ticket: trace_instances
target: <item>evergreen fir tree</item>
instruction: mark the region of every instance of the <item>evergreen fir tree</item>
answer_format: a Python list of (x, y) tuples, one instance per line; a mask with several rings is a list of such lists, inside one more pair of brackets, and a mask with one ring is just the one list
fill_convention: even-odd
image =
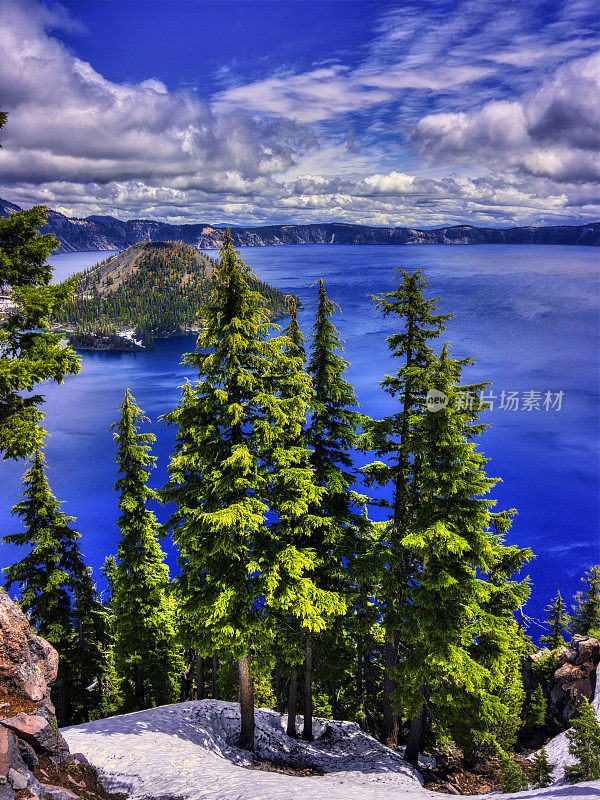
[(79, 688), (76, 699), (76, 703), (79, 710), (78, 716), (85, 721), (108, 715), (113, 708), (110, 700), (112, 693), (112, 657), (113, 639), (111, 634), (109, 613), (98, 596), (90, 568), (85, 566), (77, 547), (76, 558), (71, 573), (70, 586), (73, 600), (72, 609), (72, 617), (74, 629), (74, 637), (71, 650), (71, 656), (75, 678), (75, 686)]
[(528, 788), (528, 780), (523, 770), (520, 765), (516, 763), (513, 755), (500, 749), (499, 756), (502, 773), (502, 779), (503, 783), (502, 790), (505, 793), (515, 793)]
[(510, 644), (510, 652), (506, 661), (504, 679), (497, 694), (503, 706), (500, 714), (500, 718), (494, 731), (496, 740), (502, 743), (504, 748), (513, 749), (517, 739), (518, 730), (522, 727), (522, 713), (525, 700), (525, 691), (523, 685), (521, 669), (521, 658), (523, 651), (523, 641), (518, 635)]
[(338, 569), (342, 557), (348, 557), (355, 552), (356, 537), (355, 530), (365, 526), (365, 519), (357, 512), (356, 503), (365, 500), (351, 491), (351, 486), (356, 482), (352, 453), (357, 443), (361, 416), (356, 409), (358, 405), (353, 388), (344, 377), (349, 365), (340, 355), (343, 349), (339, 333), (331, 321), (336, 305), (327, 297), (322, 278), (318, 282), (318, 306), (313, 331), (311, 353), (308, 369), (314, 389), (314, 397), (308, 433), (308, 442), (312, 449), (311, 460), (317, 484), (327, 490), (321, 504), (321, 513), (329, 519), (327, 547), (338, 554)]
[(583, 583), (587, 585), (585, 589), (577, 593), (575, 597), (575, 603), (570, 621), (570, 631), (575, 634), (588, 635), (590, 631), (600, 629), (600, 566), (592, 566), (581, 579)]
[[(332, 613), (344, 610), (333, 594), (321, 591), (309, 577), (318, 564), (318, 555), (299, 538), (302, 528), (318, 524), (308, 507), (319, 499), (301, 437), (310, 398), (310, 384), (296, 357), (287, 353), (288, 338), (268, 336), (275, 326), (269, 323), (261, 295), (251, 290), (248, 283), (254, 276), (233, 248), (230, 231), (226, 231), (212, 296), (203, 313), (204, 326), (195, 352), (187, 355), (183, 362), (198, 369), (198, 383), (184, 387), (182, 403), (164, 419), (178, 426), (175, 449), (169, 469), (170, 479), (163, 493), (165, 500), (175, 502), (176, 508), (168, 523), (180, 552), (182, 574), (180, 583), (185, 613), (195, 622), (204, 654), (222, 650), (237, 658), (241, 714), (240, 747), (252, 750), (254, 741), (254, 710), (251, 661), (256, 648), (263, 648), (276, 634), (278, 616), (294, 617), (307, 632), (323, 629)], [(272, 522), (266, 518), (270, 508), (275, 514)]]
[(103, 690), (103, 710), (102, 717), (111, 716), (120, 713), (124, 705), (119, 676), (117, 672), (115, 660), (115, 639), (114, 634), (115, 620), (112, 599), (114, 593), (117, 565), (115, 557), (111, 555), (106, 557), (101, 572), (107, 583), (107, 588), (101, 597), (102, 605), (107, 617), (108, 631), (110, 639), (110, 645), (107, 651), (107, 663), (102, 682)]
[[(349, 596), (353, 560), (360, 555), (360, 534), (369, 522), (357, 512), (356, 503), (363, 500), (350, 489), (356, 478), (351, 454), (358, 440), (358, 429), (361, 418), (356, 409), (358, 405), (352, 386), (343, 377), (349, 365), (340, 355), (343, 350), (339, 334), (331, 320), (336, 305), (327, 297), (322, 278), (318, 282), (318, 303), (312, 338), (311, 353), (308, 369), (314, 391), (307, 438), (312, 451), (310, 458), (316, 484), (324, 491), (314, 512), (323, 519), (323, 524), (316, 529), (310, 544), (320, 556), (322, 562), (317, 571), (315, 579), (321, 588)], [(305, 706), (303, 738), (312, 740), (310, 671), (306, 665), (312, 660), (313, 640), (310, 636), (306, 641), (307, 654), (305, 660)]]
[(510, 579), (532, 555), (529, 550), (504, 546), (502, 538), (515, 512), (492, 512), (494, 501), (484, 497), (498, 481), (485, 475), (486, 458), (478, 451), (475, 441), (487, 426), (478, 421), (480, 409), (464, 400), (483, 389), (482, 385), (460, 385), (461, 370), (471, 359), (451, 360), (446, 346), (429, 372), (430, 387), (448, 397), (447, 406), (437, 411), (425, 411), (415, 423), (413, 472), (418, 476), (418, 500), (409, 528), (400, 545), (414, 567), (401, 633), (403, 655), (396, 672), (399, 707), (413, 720), (404, 758), (414, 764), (422, 747), (426, 714), (466, 753), (486, 741), (491, 742), (499, 730), (510, 741), (518, 725), (523, 697), (518, 668), (519, 638), (513, 614), (529, 595), (528, 580), (517, 582)]
[(107, 596), (104, 601), (104, 604), (107, 609), (112, 610), (112, 596), (113, 598), (117, 566), (116, 559), (112, 554), (106, 557), (103, 565), (101, 571), (107, 582), (108, 589), (107, 590)]
[(65, 376), (77, 373), (80, 368), (79, 359), (71, 348), (61, 346), (62, 334), (48, 333), (49, 320), (66, 302), (73, 290), (73, 280), (51, 286), (52, 268), (47, 262), (49, 255), (59, 244), (52, 234), (39, 235), (37, 229), (46, 223), (46, 210), (42, 205), (0, 219), (0, 293), (7, 293), (16, 306), (15, 310), (0, 316), (0, 455), (4, 458), (26, 458), (42, 445), (46, 433), (41, 425), (44, 415), (40, 408), (44, 396), (33, 393), (37, 385), (50, 379), (62, 384)]
[[(288, 701), (288, 735), (295, 737), (298, 684), (298, 665), (304, 658), (304, 695), (305, 705), (303, 738), (312, 740), (312, 720), (313, 702), (312, 693), (313, 637), (310, 631), (305, 629), (297, 618), (285, 619), (278, 636), (279, 644), (283, 646), (283, 661), (290, 669), (290, 689)], [(281, 373), (279, 381), (279, 396), (284, 402), (294, 398), (300, 388), (296, 377), (302, 372), (302, 389), (306, 394), (307, 409), (312, 405), (313, 396), (305, 370), (306, 351), (303, 337), (298, 324), (295, 298), (291, 297), (287, 299), (290, 318), (289, 326), (284, 330), (283, 351), (289, 358), (288, 370)], [(323, 525), (323, 521), (313, 515), (307, 518), (283, 514), (273, 528), (277, 540), (294, 540), (305, 547), (311, 545), (318, 553), (316, 524)], [(306, 426), (304, 420), (300, 427), (283, 426), (284, 447), (292, 449), (300, 456), (297, 465), (309, 470), (309, 454), (306, 448)], [(283, 472), (280, 479), (274, 480), (268, 501), (271, 507), (284, 507), (292, 498), (288, 497), (287, 472)], [(310, 474), (312, 505), (320, 505), (322, 497), (314, 482), (314, 476)]]
[(21, 500), (11, 512), (22, 519), (25, 526), (24, 532), (4, 536), (3, 542), (30, 547), (30, 551), (17, 563), (6, 569), (5, 589), (17, 584), (20, 592), (20, 604), (39, 634), (53, 645), (60, 655), (58, 678), (52, 689), (61, 725), (86, 720), (101, 707), (100, 693), (86, 692), (87, 688), (94, 679), (100, 679), (106, 666), (105, 647), (107, 643), (104, 611), (97, 598), (89, 570), (85, 565), (77, 543), (81, 535), (69, 526), (75, 520), (60, 511), (60, 504), (52, 493), (45, 475), (45, 458), (39, 449), (29, 461), (30, 466), (23, 479), (24, 492)]
[(111, 426), (118, 447), (116, 459), (119, 476), (114, 488), (119, 494), (120, 515), (118, 522), (120, 537), (116, 568), (111, 576), (112, 586), (111, 600), (114, 617), (115, 657), (117, 673), (133, 689), (136, 707), (143, 708), (177, 701), (181, 660), (176, 639), (174, 608), (169, 591), (169, 576), (164, 554), (157, 540), (159, 525), (153, 512), (146, 505), (158, 495), (145, 484), (156, 458), (150, 454), (151, 443), (156, 439), (152, 433), (139, 433), (139, 428), (147, 419), (126, 389), (119, 420)]
[(528, 706), (526, 720), (527, 724), (532, 726), (543, 725), (545, 724), (547, 712), (547, 704), (541, 684), (539, 684), (533, 692)]
[(565, 778), (571, 783), (600, 780), (600, 726), (593, 708), (585, 697), (579, 709), (579, 714), (573, 721), (572, 727), (566, 734), (569, 741), (569, 753), (578, 760), (576, 764), (565, 767)]
[(393, 499), (389, 505), (391, 513), (390, 523), (384, 538), (387, 544), (387, 569), (383, 572), (382, 600), (386, 635), (383, 698), (383, 740), (393, 746), (397, 743), (398, 723), (392, 707), (393, 675), (398, 653), (398, 631), (407, 599), (410, 571), (407, 554), (400, 544), (408, 532), (415, 498), (415, 483), (412, 464), (412, 455), (415, 449), (413, 417), (425, 411), (428, 374), (435, 357), (429, 343), (440, 336), (450, 315), (436, 314), (438, 297), (427, 301), (422, 293), (429, 287), (419, 270), (412, 275), (402, 270), (396, 270), (399, 285), (396, 290), (374, 299), (377, 308), (387, 317), (399, 318), (400, 330), (386, 339), (393, 357), (399, 359), (402, 364), (394, 376), (389, 375), (380, 383), (387, 393), (398, 400), (400, 410), (380, 421), (367, 421), (361, 441), (361, 449), (373, 451), (376, 456), (385, 459), (364, 468), (367, 485), (393, 486)]
[(550, 634), (540, 637), (540, 642), (547, 645), (552, 650), (564, 645), (563, 632), (566, 631), (569, 621), (561, 594), (558, 592), (556, 597), (546, 609), (548, 615), (546, 623), (550, 628)]
[(552, 783), (552, 766), (548, 763), (547, 752), (543, 746), (534, 759), (529, 774), (529, 779), (535, 788), (546, 788)]

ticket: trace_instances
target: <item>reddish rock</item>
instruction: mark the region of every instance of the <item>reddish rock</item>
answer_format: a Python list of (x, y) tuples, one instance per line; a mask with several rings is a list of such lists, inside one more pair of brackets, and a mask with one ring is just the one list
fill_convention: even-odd
[(33, 747), (34, 751), (50, 754), (64, 750), (63, 740), (57, 729), (52, 726), (45, 717), (22, 712), (13, 717), (1, 720), (0, 724), (12, 731), (21, 739)]
[(34, 634), (25, 615), (10, 599), (6, 593), (0, 589), (0, 692), (7, 694), (18, 694), (34, 702), (42, 700), (47, 691), (47, 684), (55, 680), (58, 667), (58, 655), (52, 646), (44, 640)]
[(596, 639), (590, 637), (580, 638), (575, 637), (574, 640), (576, 646), (577, 654), (575, 662), (576, 665), (582, 665), (588, 662), (597, 665), (600, 661), (600, 642)]
[[(85, 776), (86, 797), (113, 797), (117, 800), (123, 800), (123, 795), (110, 795), (103, 790), (97, 772), (82, 755), (70, 756), (67, 744), (59, 732), (54, 707), (49, 698), (48, 684), (57, 678), (58, 654), (47, 642), (34, 634), (25, 616), (0, 588), (0, 701), (0, 766), (0, 800), (11, 800), (25, 792), (30, 800), (80, 800), (79, 795), (56, 784), (71, 782), (77, 788), (82, 784), (70, 774), (69, 763), (76, 764)], [(40, 778), (47, 783), (39, 783)]]
[(575, 715), (584, 697), (591, 701), (594, 696), (596, 687), (596, 669), (600, 660), (600, 643), (596, 639), (589, 637), (574, 636), (568, 648), (561, 648), (557, 655), (560, 666), (556, 671), (550, 688), (549, 707), (551, 714), (557, 718), (560, 723), (568, 723)]
[(0, 776), (6, 777), (11, 766), (11, 760), (10, 735), (6, 729), (0, 727)]
[(69, 790), (65, 788), (48, 784), (42, 784), (44, 798), (50, 800), (80, 800), (80, 797)]

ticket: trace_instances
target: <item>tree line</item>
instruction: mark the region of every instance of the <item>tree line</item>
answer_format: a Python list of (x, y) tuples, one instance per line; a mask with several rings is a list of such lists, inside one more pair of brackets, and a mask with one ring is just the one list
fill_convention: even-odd
[[(4, 539), (30, 549), (6, 574), (6, 588), (19, 590), (21, 604), (39, 633), (57, 647), (62, 658), (54, 694), (62, 724), (211, 694), (240, 701), (239, 747), (253, 749), (255, 703), (288, 711), (288, 735), (313, 738), (312, 715), (352, 719), (390, 745), (405, 744), (404, 758), (415, 765), (424, 748), (456, 743), (467, 763), (492, 752), (505, 759), (507, 776), (515, 772), (510, 752), (525, 721), (540, 713), (540, 698), (525, 696), (520, 676), (520, 658), (536, 647), (514, 615), (530, 595), (529, 580), (518, 575), (533, 553), (505, 542), (515, 509), (497, 511), (488, 495), (497, 480), (488, 476), (477, 443), (486, 426), (480, 419), (486, 408), (466, 408), (457, 398), (485, 386), (464, 384), (461, 373), (472, 359), (452, 359), (448, 345), (435, 349), (450, 315), (440, 315), (421, 272), (396, 271), (396, 289), (374, 300), (377, 309), (395, 322), (396, 331), (386, 341), (399, 369), (380, 384), (396, 401), (396, 411), (380, 421), (362, 415), (346, 373), (340, 336), (331, 319), (336, 308), (319, 280), (317, 313), (307, 348), (292, 299), (289, 324), (282, 333), (272, 324), (252, 271), (242, 262), (226, 232), (195, 351), (183, 357), (198, 377), (184, 386), (179, 404), (161, 419), (177, 431), (166, 483), (158, 492), (148, 487), (154, 437), (142, 430), (146, 418), (127, 389), (113, 431), (116, 447), (119, 548), (103, 567), (109, 590), (100, 598), (78, 546), (79, 535), (51, 491), (44, 473), (41, 397), (23, 401), (21, 392), (48, 378), (60, 381), (80, 368), (76, 355), (44, 327), (73, 289), (73, 281), (53, 288), (46, 259), (54, 241), (35, 232), (45, 216), (39, 207), (0, 221), (0, 284), (10, 287), (19, 307), (0, 323), (0, 444), (4, 457), (30, 457), (22, 500), (13, 510), (25, 529)], [(548, 608), (548, 644), (556, 650), (566, 630), (591, 635), (600, 630), (600, 569), (592, 567), (569, 620), (559, 594)], [(179, 576), (171, 581), (159, 537), (170, 535), (178, 548)], [(149, 505), (156, 500), (169, 505), (170, 517), (160, 526)], [(448, 404), (433, 413), (426, 403), (432, 388), (446, 396)], [(370, 487), (391, 487), (390, 502), (369, 497)], [(368, 515), (372, 504), (386, 508), (385, 522), (373, 522)], [(369, 453), (376, 459), (358, 471), (355, 453)]]

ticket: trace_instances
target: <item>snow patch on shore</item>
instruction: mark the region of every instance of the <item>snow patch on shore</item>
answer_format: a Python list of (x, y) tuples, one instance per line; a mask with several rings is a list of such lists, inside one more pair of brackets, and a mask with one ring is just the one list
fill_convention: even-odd
[(141, 348), (144, 347), (141, 340), (135, 338), (135, 330), (131, 329), (118, 330), (116, 334), (122, 338), (130, 341)]
[[(126, 792), (132, 800), (292, 800), (297, 797), (303, 800), (428, 800), (449, 796), (425, 790), (417, 772), (403, 761), (400, 754), (386, 747), (365, 733), (354, 723), (315, 719), (315, 741), (310, 743), (288, 738), (285, 732), (286, 718), (273, 711), (262, 709), (256, 711), (255, 755), (234, 747), (239, 728), (239, 708), (237, 704), (213, 700), (204, 700), (171, 705), (66, 728), (62, 732), (72, 752), (82, 752), (100, 771), (107, 789)], [(570, 787), (558, 786), (543, 790), (532, 790), (511, 795), (515, 799), (556, 797), (565, 800), (582, 797), (600, 797), (600, 782)], [(307, 777), (263, 771), (252, 767), (259, 759), (308, 766), (326, 773)]]

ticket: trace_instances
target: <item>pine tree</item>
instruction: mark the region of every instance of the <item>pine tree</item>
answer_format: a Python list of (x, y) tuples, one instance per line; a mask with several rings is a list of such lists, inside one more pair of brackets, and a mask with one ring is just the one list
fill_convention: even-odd
[(397, 270), (398, 289), (373, 299), (377, 308), (387, 317), (399, 318), (400, 330), (386, 339), (393, 357), (399, 359), (402, 364), (394, 376), (389, 375), (380, 383), (387, 393), (399, 401), (399, 411), (379, 421), (367, 421), (361, 441), (361, 449), (373, 451), (376, 456), (383, 459), (364, 468), (367, 485), (393, 486), (393, 499), (389, 506), (391, 514), (389, 526), (384, 538), (388, 549), (388, 568), (383, 572), (382, 600), (386, 635), (383, 698), (383, 740), (393, 746), (397, 743), (398, 723), (392, 707), (393, 676), (398, 654), (398, 632), (407, 598), (410, 570), (406, 552), (400, 544), (408, 532), (414, 501), (415, 482), (411, 458), (415, 448), (412, 418), (425, 411), (427, 378), (435, 356), (429, 343), (440, 336), (450, 315), (436, 314), (438, 297), (427, 301), (422, 294), (429, 287), (419, 270), (412, 275), (402, 270)]
[[(307, 439), (312, 451), (310, 458), (316, 484), (324, 491), (313, 511), (322, 519), (322, 524), (314, 532), (310, 544), (319, 555), (322, 562), (316, 572), (315, 580), (321, 588), (338, 593), (341, 599), (349, 594), (353, 560), (360, 555), (360, 533), (368, 523), (356, 510), (356, 503), (363, 500), (350, 490), (356, 479), (352, 456), (357, 441), (360, 416), (356, 409), (358, 405), (352, 386), (343, 377), (349, 365), (338, 353), (343, 352), (341, 338), (331, 320), (336, 305), (327, 297), (322, 278), (318, 282), (318, 304), (312, 339), (311, 353), (308, 369), (314, 390)], [(312, 740), (312, 708), (311, 671), (307, 666), (313, 661), (314, 638), (309, 636), (306, 642), (305, 673), (305, 705), (303, 739)], [(293, 314), (290, 328), (295, 325)]]
[(105, 613), (108, 627), (109, 645), (107, 649), (107, 660), (106, 669), (102, 677), (102, 706), (103, 710), (102, 717), (112, 716), (121, 712), (124, 704), (120, 681), (115, 662), (115, 644), (114, 629), (115, 621), (112, 598), (114, 593), (117, 565), (115, 557), (111, 555), (106, 557), (101, 572), (107, 583), (107, 588), (101, 598), (102, 606)]
[(71, 656), (75, 678), (75, 686), (79, 688), (76, 704), (79, 710), (79, 716), (85, 721), (108, 715), (113, 708), (111, 704), (112, 688), (112, 657), (113, 639), (111, 634), (109, 613), (99, 598), (92, 576), (90, 568), (84, 565), (81, 555), (77, 549), (75, 563), (72, 568), (70, 585), (72, 593), (72, 617), (74, 629), (74, 637), (71, 650)]
[(541, 684), (539, 684), (533, 692), (528, 706), (526, 720), (527, 724), (532, 726), (543, 725), (545, 724), (547, 712), (547, 704)]
[(578, 762), (565, 768), (565, 779), (571, 783), (600, 780), (600, 726), (593, 708), (585, 697), (579, 709), (579, 714), (573, 721), (572, 727), (566, 734), (569, 741), (569, 752)]
[[(415, 764), (422, 746), (427, 714), (465, 753), (486, 741), (491, 742), (499, 729), (508, 740), (513, 737), (517, 726), (523, 697), (518, 671), (519, 639), (513, 614), (529, 595), (528, 579), (518, 582), (510, 579), (532, 555), (529, 550), (504, 546), (502, 538), (515, 512), (492, 512), (494, 501), (484, 497), (498, 481), (485, 475), (486, 458), (478, 451), (475, 441), (487, 426), (477, 420), (481, 409), (463, 400), (483, 389), (482, 385), (460, 385), (461, 371), (472, 359), (452, 360), (445, 345), (441, 355), (429, 371), (430, 389), (445, 395), (448, 405), (436, 411), (425, 411), (415, 423), (413, 474), (417, 475), (418, 495), (408, 532), (399, 544), (414, 567), (401, 632), (403, 655), (396, 672), (397, 696), (401, 709), (413, 720), (404, 759)], [(507, 682), (513, 687), (503, 698), (501, 689)]]
[(547, 645), (552, 650), (565, 645), (562, 633), (567, 630), (568, 622), (569, 622), (564, 603), (559, 591), (556, 597), (546, 609), (548, 614), (546, 623), (550, 628), (550, 634), (540, 637), (540, 642)]
[(327, 490), (321, 503), (321, 513), (329, 518), (328, 543), (329, 549), (338, 552), (338, 569), (341, 557), (349, 557), (354, 551), (356, 542), (354, 531), (364, 526), (365, 521), (356, 508), (356, 503), (364, 500), (349, 490), (356, 480), (352, 454), (358, 439), (358, 433), (361, 417), (357, 410), (358, 403), (353, 388), (343, 376), (350, 365), (338, 354), (344, 351), (339, 333), (330, 319), (335, 309), (335, 304), (328, 298), (321, 278), (318, 282), (318, 304), (316, 318), (313, 328), (311, 355), (308, 367), (314, 390), (314, 397), (308, 432), (308, 440), (312, 449), (311, 460), (317, 484)]
[[(283, 662), (290, 667), (290, 689), (288, 701), (288, 735), (295, 737), (298, 687), (298, 664), (304, 658), (304, 696), (305, 704), (303, 738), (312, 740), (312, 721), (313, 701), (312, 694), (313, 638), (311, 632), (303, 628), (300, 620), (295, 618), (283, 620), (278, 638), (279, 650), (283, 649)], [(289, 358), (290, 369), (282, 373), (279, 382), (279, 396), (284, 402), (295, 397), (299, 390), (306, 394), (307, 408), (312, 405), (313, 397), (305, 370), (306, 353), (304, 341), (297, 319), (297, 307), (294, 297), (289, 297), (288, 302), (290, 321), (283, 333), (287, 342), (283, 344), (283, 350)], [(316, 524), (323, 524), (321, 520), (313, 516), (308, 519), (297, 518), (291, 519), (285, 513), (273, 528), (277, 539), (301, 541), (305, 548), (309, 543), (318, 553)], [(284, 447), (294, 448), (301, 458), (297, 463), (305, 469), (309, 470), (309, 453), (306, 447), (306, 425), (304, 420), (300, 427), (284, 427)], [(283, 472), (283, 481), (275, 479), (269, 498), (269, 506), (281, 507), (289, 502), (286, 480), (287, 473)], [(314, 482), (314, 476), (311, 472), (309, 479), (313, 505), (321, 506), (322, 497)]]
[(535, 757), (529, 772), (529, 779), (535, 788), (546, 788), (552, 783), (552, 767), (548, 762), (547, 753), (544, 746)]
[(500, 749), (499, 756), (502, 773), (502, 779), (503, 783), (502, 790), (505, 793), (515, 793), (528, 788), (528, 783), (526, 775), (520, 765), (516, 763), (513, 755)]
[(114, 488), (119, 494), (120, 516), (118, 520), (120, 535), (116, 568), (112, 577), (112, 611), (114, 615), (115, 655), (117, 673), (133, 690), (137, 707), (142, 708), (173, 702), (178, 698), (178, 684), (181, 662), (176, 639), (174, 608), (169, 592), (169, 575), (164, 553), (157, 540), (159, 526), (154, 513), (147, 508), (148, 502), (158, 497), (146, 484), (150, 471), (155, 466), (155, 457), (149, 452), (155, 436), (149, 433), (139, 433), (139, 426), (148, 420), (126, 389), (119, 420), (111, 426), (117, 446), (117, 460), (119, 476)]
[[(163, 493), (166, 500), (177, 506), (168, 523), (180, 553), (182, 606), (199, 633), (199, 644), (205, 655), (222, 650), (237, 658), (241, 715), (240, 748), (254, 748), (254, 710), (251, 661), (256, 648), (264, 648), (277, 633), (277, 618), (292, 617), (309, 632), (325, 628), (328, 618), (338, 607), (337, 598), (319, 589), (309, 576), (318, 564), (317, 554), (303, 543), (301, 533), (319, 522), (308, 510), (319, 494), (307, 461), (307, 450), (301, 439), (311, 389), (298, 357), (286, 352), (290, 339), (268, 336), (275, 326), (269, 323), (262, 296), (248, 287), (254, 273), (239, 259), (227, 230), (219, 261), (212, 297), (203, 314), (204, 326), (195, 352), (184, 357), (184, 363), (198, 369), (199, 382), (184, 387), (181, 405), (164, 418), (179, 428), (169, 470), (170, 480)], [(270, 508), (275, 518), (266, 517)]]
[(46, 433), (41, 425), (44, 417), (40, 407), (43, 401), (43, 395), (33, 393), (37, 385), (47, 380), (62, 383), (64, 377), (78, 372), (80, 368), (79, 359), (71, 348), (61, 346), (62, 335), (48, 333), (49, 320), (66, 302), (74, 288), (73, 281), (51, 286), (52, 268), (46, 261), (49, 255), (59, 244), (51, 234), (39, 235), (37, 229), (46, 223), (46, 211), (42, 205), (0, 219), (0, 294), (7, 293), (17, 308), (0, 317), (0, 453), (3, 458), (26, 458), (41, 446)]
[(577, 593), (574, 599), (576, 604), (572, 606), (574, 612), (570, 620), (570, 631), (575, 634), (586, 636), (593, 630), (600, 630), (600, 566), (592, 566), (581, 579), (583, 583), (587, 585), (586, 589)]
[(522, 713), (525, 700), (525, 691), (523, 685), (521, 669), (521, 657), (524, 649), (522, 639), (516, 635), (510, 647), (510, 652), (506, 660), (504, 679), (498, 692), (498, 696), (503, 706), (498, 723), (494, 731), (496, 740), (502, 743), (504, 748), (513, 749), (516, 742), (518, 730), (522, 727)]
[(6, 569), (6, 590), (16, 583), (20, 587), (20, 606), (29, 616), (38, 633), (55, 647), (60, 657), (58, 678), (53, 687), (61, 725), (89, 719), (91, 714), (97, 711), (101, 703), (98, 693), (87, 693), (86, 689), (92, 680), (101, 678), (106, 665), (104, 648), (107, 643), (104, 612), (97, 598), (88, 568), (84, 564), (77, 542), (81, 535), (69, 526), (75, 520), (60, 511), (60, 504), (52, 493), (45, 475), (45, 458), (38, 449), (29, 462), (30, 466), (23, 479), (24, 491), (21, 502), (14, 506), (12, 513), (22, 519), (25, 526), (24, 532), (3, 536), (3, 542), (30, 547), (28, 554), (20, 561)]

